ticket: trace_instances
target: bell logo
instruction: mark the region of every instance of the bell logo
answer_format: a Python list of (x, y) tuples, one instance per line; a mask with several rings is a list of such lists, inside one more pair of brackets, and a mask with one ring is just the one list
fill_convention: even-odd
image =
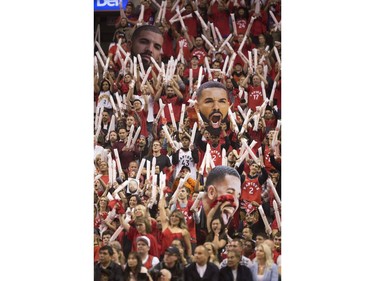
[(107, 6), (114, 7), (119, 6), (118, 0), (97, 0), (97, 7), (102, 7)]

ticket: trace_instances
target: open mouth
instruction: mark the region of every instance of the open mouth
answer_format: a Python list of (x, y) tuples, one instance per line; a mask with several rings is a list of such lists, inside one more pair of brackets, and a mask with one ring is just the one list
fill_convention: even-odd
[(234, 212), (235, 212), (235, 208), (229, 203), (230, 204), (226, 204), (224, 203), (221, 207), (221, 211), (222, 215), (221, 215), (225, 226), (226, 225), (227, 225), (232, 217)]
[(221, 124), (221, 121), (222, 117), (220, 113), (216, 113), (212, 115), (210, 119), (212, 127), (215, 128), (219, 128)]

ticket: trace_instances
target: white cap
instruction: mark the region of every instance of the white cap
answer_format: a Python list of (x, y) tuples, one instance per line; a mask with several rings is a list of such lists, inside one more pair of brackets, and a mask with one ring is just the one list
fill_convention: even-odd
[(140, 240), (144, 241), (145, 243), (146, 241), (147, 246), (150, 247), (150, 239), (146, 236), (141, 236), (137, 237), (136, 241), (138, 242)]

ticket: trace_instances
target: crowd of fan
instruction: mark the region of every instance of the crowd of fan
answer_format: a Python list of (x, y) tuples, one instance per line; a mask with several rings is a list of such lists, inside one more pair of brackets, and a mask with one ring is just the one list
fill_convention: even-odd
[[(281, 6), (280, 0), (205, 0), (197, 1), (179, 0), (173, 1), (143, 0), (135, 5), (130, 0), (123, 9), (120, 1), (120, 15), (116, 21), (113, 40), (108, 49), (103, 49), (96, 36), (94, 78), (94, 98), (95, 102), (94, 133), (94, 280), (281, 280), (281, 227), (280, 223), (281, 171)], [(199, 194), (204, 191), (205, 181), (212, 167), (219, 165), (234, 167), (241, 174), (242, 193), (240, 199), (241, 205), (227, 226), (219, 217), (208, 224), (202, 217), (199, 202)], [(212, 128), (201, 120), (195, 107), (196, 89), (207, 81), (218, 81), (224, 85), (229, 95), (231, 116), (217, 128)], [(150, 71), (143, 69), (142, 63), (129, 56), (129, 42), (135, 29), (143, 25), (153, 25), (158, 27), (164, 38), (158, 67), (151, 63)], [(213, 166), (208, 165), (203, 160), (209, 143)], [(255, 197), (245, 196), (253, 188), (258, 190)], [(249, 145), (256, 158), (246, 151), (244, 142)]]

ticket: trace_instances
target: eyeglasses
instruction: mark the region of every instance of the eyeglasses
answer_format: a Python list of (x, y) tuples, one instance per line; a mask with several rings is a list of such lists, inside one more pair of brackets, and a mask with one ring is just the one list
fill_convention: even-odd
[(142, 226), (144, 225), (142, 224), (136, 224), (135, 226), (137, 227)]

